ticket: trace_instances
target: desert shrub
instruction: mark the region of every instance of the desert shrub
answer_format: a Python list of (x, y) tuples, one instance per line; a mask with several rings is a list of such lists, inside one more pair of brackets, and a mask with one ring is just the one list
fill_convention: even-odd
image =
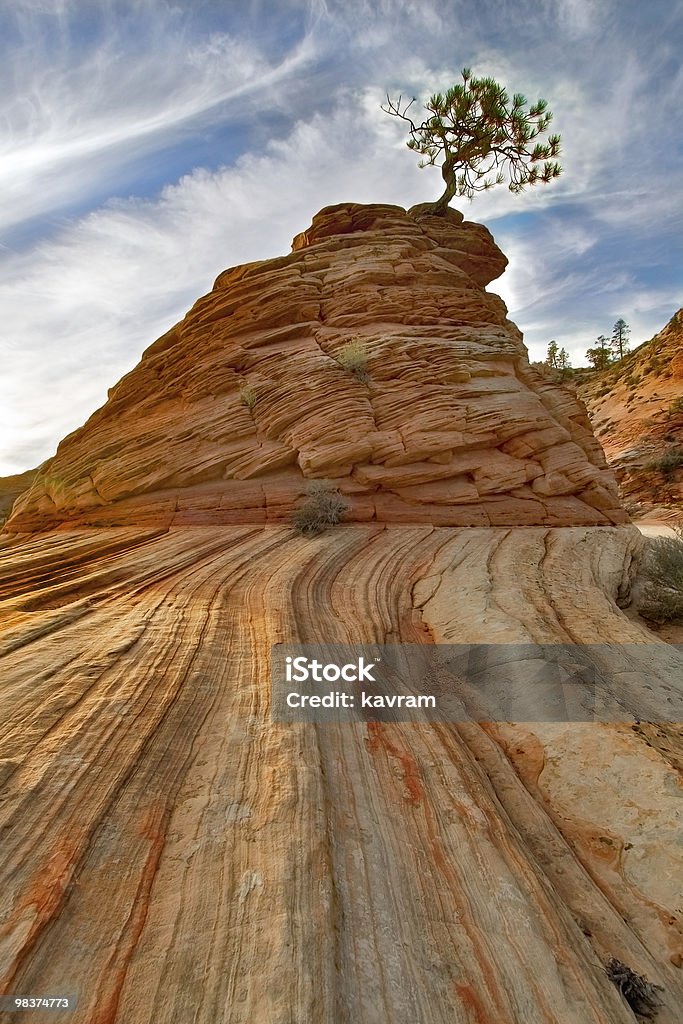
[(246, 383), (243, 383), (240, 388), (239, 394), (241, 404), (247, 407), (251, 411), (254, 407), (256, 405), (257, 397), (255, 389), (250, 385)]
[(658, 459), (650, 461), (646, 465), (646, 469), (651, 470), (658, 470), (667, 478), (671, 476), (676, 469), (683, 465), (683, 449), (678, 447), (671, 449)]
[(683, 527), (677, 525), (674, 537), (660, 537), (652, 539), (648, 548), (642, 568), (642, 574), (644, 583), (639, 604), (639, 612), (651, 621), (659, 623), (679, 621), (683, 621)]
[(292, 517), (292, 524), (297, 532), (305, 536), (317, 536), (329, 526), (340, 523), (344, 514), (350, 507), (338, 490), (330, 485), (328, 481), (313, 481), (308, 485), (306, 497), (303, 503), (294, 513)]
[(672, 401), (668, 408), (667, 413), (669, 417), (673, 416), (683, 411), (683, 397), (678, 397)]
[(342, 347), (336, 357), (337, 362), (348, 372), (352, 374), (359, 380), (365, 383), (370, 379), (367, 372), (368, 354), (367, 348), (362, 342), (356, 341), (352, 341)]
[(615, 984), (630, 1007), (638, 1016), (648, 1019), (653, 1019), (657, 1013), (657, 1009), (663, 1005), (658, 995), (658, 991), (663, 991), (662, 986), (650, 982), (616, 958), (611, 957), (606, 964), (605, 972), (610, 980)]

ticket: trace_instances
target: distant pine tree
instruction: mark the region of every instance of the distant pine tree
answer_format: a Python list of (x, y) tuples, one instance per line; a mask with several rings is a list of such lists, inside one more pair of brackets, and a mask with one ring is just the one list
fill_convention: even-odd
[(573, 376), (573, 372), (568, 354), (562, 346), (557, 356), (557, 370), (558, 368), (562, 380), (569, 378)]
[(620, 318), (614, 324), (611, 342), (611, 346), (620, 361), (628, 351), (628, 338), (630, 334), (630, 328), (624, 319)]
[(597, 345), (586, 350), (586, 357), (596, 370), (602, 370), (607, 368), (612, 362), (612, 356), (610, 348), (610, 341), (604, 334), (597, 337)]

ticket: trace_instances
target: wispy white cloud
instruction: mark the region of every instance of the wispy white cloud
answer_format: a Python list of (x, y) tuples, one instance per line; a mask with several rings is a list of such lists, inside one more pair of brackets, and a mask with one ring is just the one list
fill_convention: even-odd
[(192, 124), (197, 132), (217, 108), (234, 104), (233, 116), (246, 117), (262, 108), (266, 96), (270, 104), (275, 90), (293, 79), (315, 55), (309, 35), (298, 41), (275, 62), (260, 50), (257, 39), (239, 38), (224, 32), (214, 32), (195, 42), (173, 15), (173, 10), (160, 7), (153, 22), (143, 22), (143, 36), (134, 42), (115, 20), (111, 31), (94, 49), (80, 49), (78, 38), (69, 38), (55, 46), (54, 39), (26, 41), (6, 63), (0, 84), (12, 82), (12, 98), (5, 108), (0, 146), (0, 235), (10, 227), (66, 204), (87, 200), (88, 195), (117, 184), (123, 167), (131, 160), (167, 146)]

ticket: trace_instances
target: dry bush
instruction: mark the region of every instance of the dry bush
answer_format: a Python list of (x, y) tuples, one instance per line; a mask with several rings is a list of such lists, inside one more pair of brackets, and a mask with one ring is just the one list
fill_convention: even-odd
[(292, 517), (292, 524), (297, 532), (305, 536), (316, 536), (320, 534), (329, 526), (336, 525), (341, 522), (344, 514), (350, 507), (338, 490), (330, 485), (327, 481), (313, 481), (308, 485), (306, 497), (303, 504), (295, 511)]
[(656, 1015), (657, 1009), (663, 1005), (658, 995), (658, 991), (663, 991), (662, 987), (647, 980), (616, 958), (611, 957), (607, 963), (605, 970), (608, 977), (617, 987), (630, 1007), (638, 1016), (648, 1019), (653, 1019)]
[(256, 405), (257, 397), (255, 389), (251, 385), (244, 383), (240, 386), (240, 390), (239, 392), (241, 404), (247, 407), (251, 411), (254, 407)]
[(683, 526), (674, 527), (676, 537), (661, 537), (652, 539), (647, 551), (642, 570), (644, 584), (639, 604), (639, 613), (649, 620), (658, 623), (683, 621)]
[(348, 372), (352, 374), (360, 381), (364, 383), (368, 383), (369, 377), (367, 372), (368, 354), (367, 347), (359, 341), (352, 341), (342, 347), (336, 357), (337, 362)]

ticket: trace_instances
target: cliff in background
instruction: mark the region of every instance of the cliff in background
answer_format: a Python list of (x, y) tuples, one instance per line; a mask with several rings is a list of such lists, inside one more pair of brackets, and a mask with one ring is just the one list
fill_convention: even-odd
[(28, 490), (31, 486), (38, 473), (38, 469), (32, 469), (22, 473), (14, 474), (4, 477), (0, 477), (0, 527), (8, 517), (11, 511), (13, 504), (17, 498)]
[(616, 365), (592, 375), (579, 386), (579, 395), (585, 402), (596, 433), (602, 444), (610, 465), (618, 479), (625, 502), (634, 516), (674, 521), (683, 519), (683, 309), (680, 309), (660, 332), (628, 355)]

